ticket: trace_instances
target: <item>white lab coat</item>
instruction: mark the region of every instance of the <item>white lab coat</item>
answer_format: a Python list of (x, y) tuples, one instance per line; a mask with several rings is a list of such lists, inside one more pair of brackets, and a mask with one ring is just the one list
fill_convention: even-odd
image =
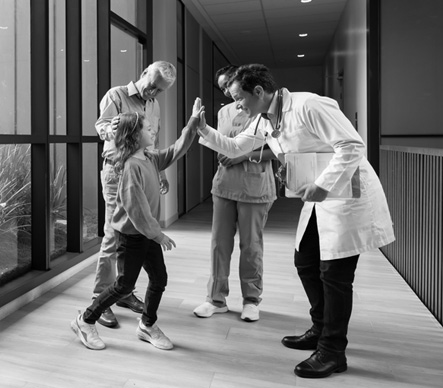
[[(274, 129), (269, 121), (262, 118), (255, 137), (254, 135), (258, 118), (243, 132), (234, 138), (225, 137), (212, 128), (208, 127), (200, 133), (200, 143), (218, 152), (222, 152), (229, 157), (236, 157), (249, 152), (258, 147), (265, 141), (277, 156), (290, 152), (334, 152), (335, 154), (328, 166), (315, 181), (318, 186), (328, 191), (335, 190), (340, 191), (349, 181), (358, 166), (360, 171), (360, 181), (361, 197), (353, 199), (326, 200), (318, 203), (305, 202), (301, 213), (296, 236), (296, 250), (298, 248), (315, 205), (320, 242), (321, 260), (329, 260), (350, 257), (388, 244), (395, 240), (391, 219), (385, 195), (377, 175), (365, 157), (365, 146), (363, 141), (347, 118), (340, 110), (335, 100), (310, 93), (290, 93), (287, 89), (283, 89), (283, 103), (281, 127), (281, 136), (275, 139), (269, 135)], [(275, 97), (267, 114), (275, 126), (276, 101)]]

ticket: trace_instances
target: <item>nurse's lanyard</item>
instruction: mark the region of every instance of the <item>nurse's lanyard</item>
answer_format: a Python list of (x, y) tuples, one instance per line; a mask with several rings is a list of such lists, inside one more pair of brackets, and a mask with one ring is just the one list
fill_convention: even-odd
[[(277, 99), (277, 110), (276, 127), (274, 128), (271, 119), (269, 121), (273, 129), (271, 136), (276, 139), (281, 136), (281, 132), (280, 127), (281, 129), (282, 113), (282, 89), (279, 89)], [(260, 153), (259, 160), (254, 160), (250, 155), (249, 161), (253, 163), (261, 163), (262, 159), (263, 150), (266, 139), (267, 133), (265, 133), (265, 137), (262, 144)], [(252, 148), (254, 151), (255, 147), (256, 135), (260, 121), (263, 115), (260, 115), (255, 128), (254, 135), (254, 140)]]

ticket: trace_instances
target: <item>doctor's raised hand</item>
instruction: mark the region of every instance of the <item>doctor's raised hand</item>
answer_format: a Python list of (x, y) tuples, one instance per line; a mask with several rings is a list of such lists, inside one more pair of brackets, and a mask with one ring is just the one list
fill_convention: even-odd
[(199, 123), (197, 129), (199, 131), (203, 130), (206, 126), (205, 112), (204, 109), (205, 107), (201, 105), (201, 98), (197, 97), (194, 102), (193, 108), (192, 111), (192, 117), (199, 118)]

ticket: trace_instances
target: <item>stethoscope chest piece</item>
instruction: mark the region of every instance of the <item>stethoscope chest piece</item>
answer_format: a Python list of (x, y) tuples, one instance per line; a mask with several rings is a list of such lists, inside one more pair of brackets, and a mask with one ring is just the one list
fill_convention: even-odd
[(271, 136), (274, 138), (279, 138), (281, 135), (281, 131), (276, 129), (272, 131)]

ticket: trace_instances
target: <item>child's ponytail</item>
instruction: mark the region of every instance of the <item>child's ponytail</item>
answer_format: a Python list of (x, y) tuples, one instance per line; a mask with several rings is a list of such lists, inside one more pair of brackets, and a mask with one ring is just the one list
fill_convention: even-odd
[(144, 116), (137, 112), (121, 113), (120, 116), (120, 121), (115, 136), (114, 140), (117, 152), (116, 159), (115, 157), (114, 171), (118, 174), (122, 173), (124, 165), (128, 158), (138, 150), (140, 133), (143, 127)]

